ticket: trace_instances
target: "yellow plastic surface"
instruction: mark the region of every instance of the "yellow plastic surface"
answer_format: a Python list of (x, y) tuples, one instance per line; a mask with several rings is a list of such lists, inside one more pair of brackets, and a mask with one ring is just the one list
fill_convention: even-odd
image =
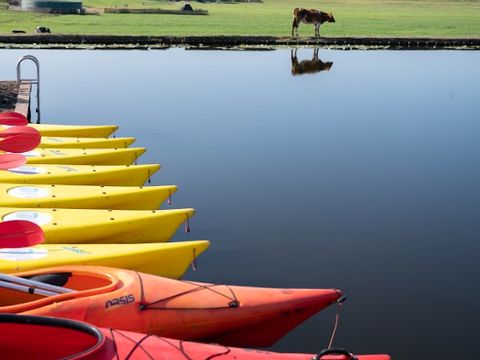
[(157, 164), (142, 165), (108, 166), (78, 165), (63, 165), (41, 164), (25, 165), (17, 168), (6, 170), (0, 170), (0, 183), (37, 184), (55, 184), (78, 185), (102, 185), (125, 186), (142, 186), (161, 166)]
[(68, 125), (46, 124), (29, 124), (28, 126), (35, 128), (44, 136), (76, 137), (86, 137), (107, 138), (114, 132), (119, 128), (115, 125)]
[(189, 241), (170, 243), (132, 244), (44, 244), (29, 248), (5, 249), (0, 249), (0, 272), (7, 273), (31, 270), (48, 267), (67, 265), (87, 265), (106, 266), (133, 270), (156, 275), (178, 279), (183, 275), (192, 261), (208, 248), (210, 241), (203, 240), (199, 241)]
[(69, 244), (82, 243), (129, 243), (166, 242), (174, 235), (178, 227), (194, 215), (194, 209), (154, 210), (94, 210), (86, 209), (14, 208), (0, 208), (0, 217), (2, 221), (15, 220), (25, 220), (37, 223), (45, 233), (45, 243)]
[(0, 207), (6, 207), (39, 208), (71, 208), (94, 209), (140, 210), (155, 210), (177, 190), (177, 187), (173, 185), (159, 186), (145, 186), (140, 187), (130, 186), (103, 186), (81, 185), (47, 185), (35, 184), (31, 185), (9, 184), (0, 184)]
[(135, 142), (135, 138), (131, 137), (115, 138), (97, 138), (75, 137), (64, 137), (42, 136), (41, 142), (39, 147), (44, 148), (126, 148)]
[(134, 163), (147, 150), (144, 148), (126, 148), (104, 149), (53, 148), (37, 148), (30, 151), (22, 153), (27, 159), (27, 164), (61, 164), (84, 165), (129, 165)]

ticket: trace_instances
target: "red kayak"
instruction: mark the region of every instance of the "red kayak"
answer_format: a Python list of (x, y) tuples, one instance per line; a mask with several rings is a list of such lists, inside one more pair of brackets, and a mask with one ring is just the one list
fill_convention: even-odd
[(324, 351), (317, 355), (311, 354), (290, 354), (229, 347), (218, 345), (189, 342), (131, 332), (98, 328), (81, 322), (57, 318), (3, 314), (0, 318), (0, 342), (1, 356), (2, 360), (15, 359), (31, 359), (52, 360), (56, 359), (83, 360), (145, 360), (149, 359), (164, 360), (243, 360), (389, 360), (389, 355), (354, 355), (343, 350), (332, 349)]
[(185, 340), (211, 342), (240, 347), (268, 347), (298, 325), (323, 309), (343, 299), (342, 293), (335, 289), (279, 289), (210, 284), (175, 280), (127, 270), (95, 266), (64, 266), (17, 273), (17, 277), (0, 274), (0, 313), (13, 313), (26, 315), (49, 316), (83, 321), (99, 327), (112, 328)]

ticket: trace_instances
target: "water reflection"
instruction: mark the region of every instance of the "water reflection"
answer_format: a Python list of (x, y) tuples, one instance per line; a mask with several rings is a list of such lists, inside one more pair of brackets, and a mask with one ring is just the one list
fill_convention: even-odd
[(333, 62), (324, 62), (318, 58), (318, 53), (319, 49), (315, 48), (313, 51), (313, 56), (311, 60), (303, 60), (299, 62), (297, 56), (297, 49), (291, 49), (291, 65), (292, 67), (291, 72), (293, 76), (307, 74), (314, 74), (323, 71), (329, 71), (333, 65)]
[[(187, 280), (269, 287), (334, 287), (344, 290), (349, 298), (343, 307), (334, 347), (344, 347), (357, 353), (388, 352), (396, 359), (427, 359), (444, 360), (472, 358), (472, 344), (478, 342), (480, 290), (478, 285), (480, 241), (480, 153), (478, 104), (480, 51), (339, 51), (322, 49), (321, 58), (335, 62), (335, 72), (293, 77), (288, 71), (290, 50), (266, 51), (188, 51), (173, 49), (165, 51), (104, 51), (0, 50), (0, 79), (14, 79), (16, 59), (29, 52), (39, 58), (42, 68), (42, 109), (45, 121), (72, 124), (116, 123), (121, 127), (118, 136), (135, 136), (139, 145), (149, 149), (139, 162), (160, 162), (163, 168), (151, 178), (154, 185), (176, 184), (180, 187), (174, 198), (174, 207), (195, 207), (199, 211), (192, 219), (192, 233), (178, 232), (176, 240), (211, 239), (212, 247), (199, 258), (199, 271), (187, 273)], [(288, 352), (316, 352), (328, 345), (337, 309), (331, 306), (289, 334), (273, 349)], [(298, 57), (311, 59), (313, 49), (299, 49)]]

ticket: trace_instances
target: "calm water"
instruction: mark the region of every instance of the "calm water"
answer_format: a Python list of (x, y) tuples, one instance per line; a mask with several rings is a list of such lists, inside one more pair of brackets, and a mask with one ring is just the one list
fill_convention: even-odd
[[(177, 184), (180, 189), (174, 199), (175, 207), (197, 207), (191, 234), (178, 233), (177, 239), (211, 239), (212, 248), (199, 258), (199, 271), (187, 274), (189, 279), (260, 286), (340, 288), (350, 297), (343, 308), (335, 344), (359, 353), (389, 352), (397, 359), (434, 359), (471, 358), (480, 332), (479, 250), (480, 246), (480, 120), (478, 108), (480, 76), (480, 52), (432, 51), (319, 51), (319, 59), (334, 63), (329, 71), (292, 77), (290, 51), (252, 52), (186, 51), (1, 51), (0, 79), (14, 79), (16, 58), (27, 53), (37, 56), (41, 62), (43, 118), (48, 122), (77, 123), (115, 123), (121, 126), (118, 136), (136, 136), (138, 145), (149, 148), (142, 162), (160, 162), (164, 168), (152, 179), (154, 184)], [(273, 349), (281, 351), (316, 352), (326, 345), (333, 324), (336, 308), (323, 312), (287, 336)], [(299, 60), (312, 58), (313, 49), (299, 50)]]

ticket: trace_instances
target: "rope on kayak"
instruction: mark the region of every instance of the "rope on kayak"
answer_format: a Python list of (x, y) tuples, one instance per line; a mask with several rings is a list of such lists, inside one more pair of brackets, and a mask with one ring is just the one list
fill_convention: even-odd
[(141, 349), (150, 359), (154, 360), (154, 358), (146, 349), (142, 347), (142, 342), (149, 338), (149, 337), (154, 336), (151, 334), (146, 334), (148, 335), (144, 335), (140, 340), (135, 342), (135, 344), (125, 358), (125, 360), (127, 360), (131, 358), (131, 357), (137, 349)]
[[(199, 360), (199, 357), (191, 357), (187, 352), (184, 346), (185, 341), (181, 340), (173, 340), (161, 337), (156, 336), (152, 334), (145, 335), (138, 340), (133, 339), (120, 330), (109, 329), (114, 345), (114, 349), (117, 360), (128, 360), (133, 359), (134, 355), (139, 355), (137, 351), (141, 351), (151, 359), (154, 360), (156, 355), (151, 353), (141, 344), (148, 339), (152, 337), (163, 342), (174, 349), (178, 351), (187, 360)], [(132, 342), (133, 344), (132, 348), (128, 352), (127, 356), (120, 358), (118, 351), (118, 349), (115, 338), (116, 335), (121, 336), (126, 339)], [(215, 354), (208, 355), (204, 360), (210, 360), (227, 354), (231, 352), (231, 348), (217, 344), (216, 348), (221, 346), (226, 349)]]
[[(156, 338), (160, 340), (161, 340), (179, 351), (186, 359), (191, 360), (199, 360), (198, 356), (196, 357), (190, 357), (184, 347), (184, 341), (182, 340), (178, 340), (179, 345), (177, 348), (177, 346), (166, 339), (161, 337)], [(222, 352), (221, 352), (207, 356), (204, 360), (210, 360), (217, 357), (224, 355), (225, 355), (231, 352), (231, 349), (225, 346), (221, 345), (216, 345), (216, 347), (218, 347), (222, 346), (226, 349)]]
[[(225, 351), (220, 353), (214, 354), (211, 355), (204, 359), (206, 360), (210, 360), (217, 357), (221, 356), (226, 355), (231, 352), (231, 349), (225, 346), (224, 346), (226, 350)], [(220, 346), (219, 344), (218, 346)]]
[(171, 190), (169, 190), (169, 194), (168, 196), (167, 203), (168, 205), (172, 205), (172, 194)]
[[(159, 303), (170, 300), (189, 294), (204, 290), (210, 291), (231, 301), (227, 305), (218, 307), (202, 308), (203, 309), (216, 309), (235, 308), (239, 307), (239, 302), (233, 290), (229, 286), (225, 285), (210, 284), (208, 285), (199, 285), (195, 283), (187, 281), (181, 281), (189, 284), (196, 286), (196, 287), (177, 294), (176, 294), (148, 303), (145, 300), (144, 288), (142, 279), (140, 274), (136, 272), (138, 276), (140, 285), (140, 311), (147, 310), (199, 310), (195, 308), (178, 308), (158, 307), (154, 307)], [(231, 292), (231, 296), (226, 295), (212, 288), (217, 286), (224, 286)]]
[(344, 295), (335, 301), (335, 302), (337, 305), (337, 312), (335, 317), (335, 321), (331, 336), (328, 344), (327, 349), (331, 349), (336, 333), (340, 318), (340, 311), (342, 308), (343, 304), (346, 299), (346, 296)]
[[(153, 355), (149, 353), (147, 349), (142, 346), (142, 342), (153, 335), (151, 334), (145, 335), (138, 341), (131, 338), (124, 333), (114, 329), (109, 329), (114, 345), (114, 349), (117, 360), (126, 360), (130, 359), (132, 355), (133, 356), (137, 349), (141, 349), (145, 355), (147, 355), (151, 360), (155, 359)], [(117, 343), (115, 339), (115, 334), (119, 335), (126, 339), (131, 341), (133, 344), (133, 346), (125, 357), (120, 358), (118, 351)]]
[(118, 350), (117, 345), (115, 339), (114, 331), (113, 329), (109, 329), (110, 333), (110, 334), (112, 338), (114, 349), (114, 350), (117, 360), (120, 360), (118, 354)]

